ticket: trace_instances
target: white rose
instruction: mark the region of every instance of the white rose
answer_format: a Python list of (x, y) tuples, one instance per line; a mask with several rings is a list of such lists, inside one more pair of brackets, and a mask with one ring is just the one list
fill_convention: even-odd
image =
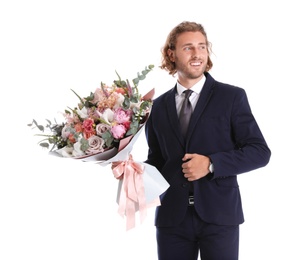
[(119, 94), (118, 92), (117, 97), (115, 104), (113, 108), (115, 109), (119, 107), (121, 107), (122, 103), (123, 103), (125, 98), (124, 95), (123, 96), (120, 92)]
[(78, 115), (82, 118), (87, 118), (88, 116), (88, 112), (86, 107), (84, 106), (82, 109), (77, 111)]
[(136, 110), (139, 110), (141, 103), (142, 102), (136, 103), (130, 102), (130, 107), (131, 109), (136, 108), (138, 109)]
[(103, 113), (100, 113), (98, 110), (97, 112), (101, 119), (110, 125), (110, 122), (112, 122), (114, 118), (114, 113), (111, 109), (107, 108)]

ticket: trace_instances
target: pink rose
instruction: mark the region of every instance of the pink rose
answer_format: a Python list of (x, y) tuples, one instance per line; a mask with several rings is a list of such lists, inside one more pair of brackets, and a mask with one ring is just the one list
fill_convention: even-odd
[(113, 136), (115, 139), (119, 139), (123, 138), (126, 132), (126, 130), (125, 126), (121, 124), (122, 125), (116, 125), (111, 128), (111, 132)]
[(97, 136), (91, 136), (88, 140), (89, 147), (86, 151), (87, 154), (92, 154), (98, 152), (103, 152), (104, 150), (103, 146), (105, 142), (104, 141), (103, 139)]
[(120, 124), (131, 121), (132, 111), (130, 110), (125, 110), (121, 108), (117, 108), (119, 109), (115, 110), (114, 114), (114, 118), (116, 122)]
[(96, 128), (95, 131), (96, 129), (96, 133), (99, 137), (100, 136), (112, 127), (106, 124), (101, 123), (97, 125), (96, 124)]

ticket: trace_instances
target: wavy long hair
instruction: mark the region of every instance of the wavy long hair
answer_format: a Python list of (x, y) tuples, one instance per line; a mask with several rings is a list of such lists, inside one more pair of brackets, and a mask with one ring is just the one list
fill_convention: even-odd
[(175, 50), (177, 39), (180, 34), (184, 32), (201, 32), (204, 36), (206, 40), (206, 44), (208, 53), (209, 54), (206, 68), (206, 72), (208, 72), (213, 66), (213, 64), (210, 58), (210, 54), (212, 53), (212, 48), (211, 50), (212, 45), (208, 40), (206, 32), (203, 26), (202, 25), (195, 22), (184, 21), (178, 25), (174, 28), (172, 30), (169, 34), (164, 45), (161, 50), (162, 56), (161, 64), (160, 68), (168, 71), (170, 75), (174, 76), (177, 72), (175, 62), (171, 61), (168, 55), (168, 49)]

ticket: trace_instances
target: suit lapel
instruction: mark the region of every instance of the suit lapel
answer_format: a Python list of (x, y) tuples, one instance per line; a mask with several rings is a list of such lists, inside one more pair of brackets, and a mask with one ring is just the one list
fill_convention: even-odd
[(201, 92), (197, 103), (191, 118), (188, 129), (187, 137), (187, 141), (189, 140), (198, 121), (202, 115), (212, 95), (215, 83), (214, 79), (207, 73), (205, 73), (207, 79)]

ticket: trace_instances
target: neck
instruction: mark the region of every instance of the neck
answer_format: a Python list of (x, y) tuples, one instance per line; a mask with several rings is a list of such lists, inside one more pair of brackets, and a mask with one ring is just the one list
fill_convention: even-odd
[(178, 82), (184, 87), (188, 89), (189, 89), (197, 83), (202, 79), (204, 75), (201, 76), (197, 78), (192, 79), (190, 78), (184, 78), (180, 76), (178, 76)]

